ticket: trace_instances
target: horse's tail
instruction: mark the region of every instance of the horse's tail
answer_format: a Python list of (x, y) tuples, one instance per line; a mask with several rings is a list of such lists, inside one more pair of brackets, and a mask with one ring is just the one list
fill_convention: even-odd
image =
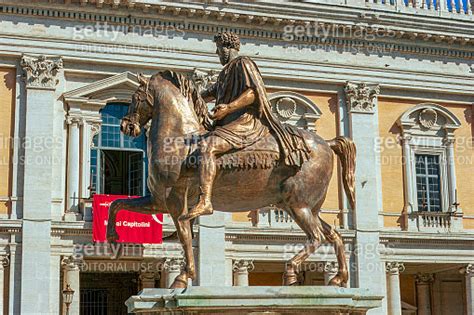
[(342, 169), (343, 175), (343, 184), (346, 194), (349, 199), (349, 202), (352, 209), (355, 209), (356, 204), (355, 197), (355, 175), (356, 153), (356, 147), (353, 141), (349, 138), (340, 136), (328, 141), (329, 145), (339, 158), (341, 162)]

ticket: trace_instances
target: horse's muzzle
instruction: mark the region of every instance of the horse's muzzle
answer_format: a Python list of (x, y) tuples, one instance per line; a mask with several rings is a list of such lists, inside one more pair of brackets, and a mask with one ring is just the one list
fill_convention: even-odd
[(137, 123), (132, 122), (131, 120), (127, 118), (123, 118), (120, 125), (120, 130), (126, 135), (134, 137), (138, 137), (139, 136), (141, 132), (141, 128), (140, 127)]

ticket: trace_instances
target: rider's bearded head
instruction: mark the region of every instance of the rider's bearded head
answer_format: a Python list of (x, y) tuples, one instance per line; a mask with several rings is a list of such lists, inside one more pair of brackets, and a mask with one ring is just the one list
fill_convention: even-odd
[(222, 32), (214, 36), (214, 41), (216, 44), (217, 48), (216, 52), (219, 56), (220, 61), (222, 65), (227, 64), (230, 60), (230, 56), (233, 49), (236, 54), (240, 49), (240, 40), (238, 36), (232, 32)]

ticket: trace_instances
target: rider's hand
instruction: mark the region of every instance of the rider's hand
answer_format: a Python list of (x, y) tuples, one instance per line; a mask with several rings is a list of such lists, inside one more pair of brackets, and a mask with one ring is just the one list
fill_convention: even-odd
[(229, 109), (228, 104), (218, 104), (213, 110), (213, 114), (211, 115), (211, 119), (216, 120), (220, 120), (224, 118), (229, 113)]

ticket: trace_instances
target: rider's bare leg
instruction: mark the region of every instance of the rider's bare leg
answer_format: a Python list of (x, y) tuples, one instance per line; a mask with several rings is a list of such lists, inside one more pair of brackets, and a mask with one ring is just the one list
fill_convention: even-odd
[(200, 151), (201, 151), (200, 156), (201, 160), (199, 164), (200, 189), (201, 191), (198, 202), (190, 212), (180, 217), (180, 220), (190, 220), (202, 215), (213, 213), (213, 208), (211, 202), (212, 190), (214, 181), (216, 174), (216, 155), (222, 154), (228, 152), (233, 148), (231, 144), (222, 138), (215, 136), (210, 136), (201, 143)]

